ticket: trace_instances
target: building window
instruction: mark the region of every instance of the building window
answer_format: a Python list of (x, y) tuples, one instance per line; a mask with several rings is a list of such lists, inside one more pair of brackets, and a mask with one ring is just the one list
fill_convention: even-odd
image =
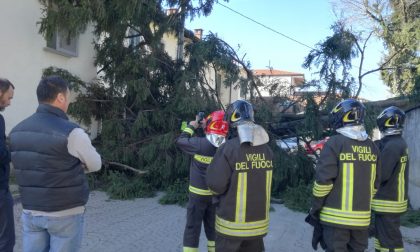
[(58, 30), (57, 28), (57, 30), (53, 35), (47, 42), (46, 49), (64, 56), (73, 57), (77, 57), (78, 55), (78, 36), (73, 37), (69, 37), (68, 32), (65, 30)]

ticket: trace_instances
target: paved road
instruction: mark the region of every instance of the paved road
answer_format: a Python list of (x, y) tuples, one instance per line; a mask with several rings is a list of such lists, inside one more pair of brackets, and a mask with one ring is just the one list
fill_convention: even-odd
[[(185, 221), (185, 208), (173, 205), (159, 205), (158, 199), (161, 194), (154, 198), (129, 200), (128, 201), (110, 200), (104, 192), (94, 191), (90, 196), (85, 218), (85, 227), (82, 248), (82, 252), (177, 252), (182, 251), (182, 238)], [(310, 241), (312, 230), (303, 220), (306, 215), (294, 212), (281, 205), (273, 205), (275, 211), (271, 212), (270, 231), (265, 240), (266, 252), (276, 252), (280, 251), (297, 252), (313, 251), (310, 245)], [(406, 252), (420, 252), (420, 227), (413, 229), (403, 228), (403, 233), (405, 237)], [(21, 205), (16, 203), (15, 208), (16, 234), (17, 238), (15, 251), (20, 252), (22, 248), (21, 241), (21, 224), (20, 219)], [(200, 251), (206, 251), (206, 242), (202, 231)], [(373, 251), (371, 243), (369, 251)], [(417, 245), (412, 245), (417, 242)]]

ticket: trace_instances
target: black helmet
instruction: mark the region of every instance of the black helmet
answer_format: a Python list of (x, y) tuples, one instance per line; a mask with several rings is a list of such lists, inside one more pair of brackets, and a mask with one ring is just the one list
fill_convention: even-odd
[(402, 129), (405, 119), (405, 114), (402, 110), (397, 107), (393, 106), (392, 106), (383, 110), (379, 116), (377, 118), (377, 124), (380, 131), (384, 131), (387, 129)]
[(354, 99), (346, 99), (336, 105), (330, 113), (330, 124), (332, 128), (337, 129), (343, 127), (343, 126), (360, 125), (364, 123), (365, 109), (364, 105), (360, 102)]
[(229, 105), (225, 113), (225, 118), (224, 120), (228, 122), (230, 127), (234, 127), (240, 123), (247, 121), (255, 122), (254, 121), (254, 112), (252, 104), (244, 100), (238, 100)]

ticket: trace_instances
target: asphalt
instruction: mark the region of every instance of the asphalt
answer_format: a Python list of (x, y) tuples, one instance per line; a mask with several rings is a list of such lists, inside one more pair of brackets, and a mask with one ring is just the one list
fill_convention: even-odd
[[(86, 208), (85, 225), (81, 251), (86, 252), (135, 252), (139, 251), (150, 252), (177, 252), (182, 251), (182, 239), (186, 212), (185, 208), (175, 205), (160, 205), (157, 200), (163, 195), (159, 193), (155, 198), (144, 198), (132, 200), (112, 200), (103, 192), (93, 190)], [(264, 239), (267, 252), (277, 252), (281, 251), (298, 252), (313, 251), (310, 244), (312, 228), (304, 222), (305, 214), (294, 212), (279, 204), (273, 204), (274, 209), (271, 213), (269, 234)], [(420, 252), (420, 226), (414, 229), (402, 227), (406, 252)], [(20, 203), (15, 203), (15, 212), (16, 240), (15, 252), (22, 251), (22, 243), (20, 214), (22, 210)], [(202, 230), (200, 245), (200, 251), (206, 251), (206, 241)], [(369, 251), (373, 251), (373, 241), (370, 239)]]

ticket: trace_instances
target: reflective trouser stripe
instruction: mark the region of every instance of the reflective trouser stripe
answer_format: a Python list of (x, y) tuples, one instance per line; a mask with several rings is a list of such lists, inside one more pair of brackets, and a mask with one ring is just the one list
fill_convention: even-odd
[(187, 247), (183, 247), (183, 252), (199, 252), (198, 248)]
[(210, 164), (213, 158), (214, 157), (205, 156), (197, 154), (195, 154), (194, 157), (195, 160), (201, 163), (208, 164)]
[(352, 226), (361, 226), (359, 227), (369, 226), (370, 222), (370, 211), (346, 211), (327, 207), (323, 207), (320, 214), (320, 220), (325, 222), (343, 225)]
[(373, 198), (373, 197), (376, 193), (375, 187), (374, 186), (376, 175), (376, 164), (372, 164), (371, 171), (371, 178), (370, 182), (371, 192), (371, 198)]
[(235, 222), (242, 223), (244, 223), (246, 219), (246, 211), (247, 191), (247, 172), (242, 172), (238, 174), (237, 188), (236, 201)]
[(192, 136), (194, 133), (194, 132), (191, 128), (187, 127), (182, 131), (188, 133)]
[(271, 193), (272, 175), (272, 170), (268, 170), (266, 173), (266, 219), (270, 218), (269, 217), (270, 203)]
[(398, 183), (398, 201), (400, 202), (404, 200), (405, 196), (405, 173), (406, 163), (401, 163), (401, 169), (399, 174)]
[(372, 209), (375, 211), (379, 212), (396, 213), (401, 213), (406, 211), (407, 209), (408, 201), (406, 200), (400, 202), (396, 201), (384, 200), (377, 199), (373, 199), (372, 202)]
[(315, 180), (312, 192), (315, 197), (323, 197), (329, 194), (333, 187), (333, 184), (325, 185), (318, 184)]
[(269, 219), (259, 221), (251, 222), (245, 222), (241, 223), (228, 221), (223, 219), (216, 215), (216, 231), (223, 234), (231, 236), (240, 237), (250, 237), (262, 235), (266, 234), (268, 231)]
[(374, 239), (374, 244), (375, 250), (377, 250), (381, 252), (388, 252), (392, 251), (399, 252), (404, 252), (404, 248), (395, 248), (391, 249), (382, 247), (380, 244), (379, 240), (375, 238)]
[(353, 190), (354, 174), (354, 170), (353, 163), (343, 163), (343, 169), (342, 190), (342, 204), (341, 209), (345, 210), (346, 211), (351, 211), (353, 208)]
[(215, 241), (209, 241), (207, 242), (208, 252), (215, 252)]
[(211, 191), (208, 189), (209, 190), (199, 189), (201, 188), (194, 187), (190, 185), (189, 187), (189, 191), (196, 194), (201, 195), (203, 195), (208, 196), (213, 195)]

